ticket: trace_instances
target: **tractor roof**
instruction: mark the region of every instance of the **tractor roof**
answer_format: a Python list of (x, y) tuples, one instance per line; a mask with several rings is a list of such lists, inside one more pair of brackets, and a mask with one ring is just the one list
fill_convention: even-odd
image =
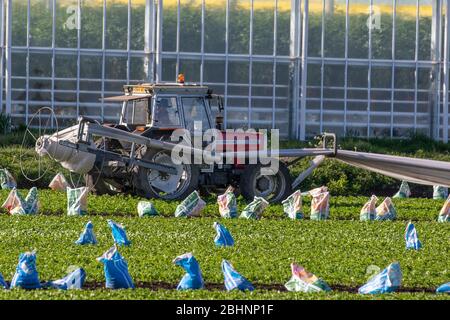
[(196, 84), (184, 83), (186, 84), (172, 83), (141, 83), (143, 84), (131, 85), (124, 85), (124, 90), (126, 94), (174, 94), (178, 95), (187, 94), (187, 95), (194, 94), (200, 94), (204, 95), (209, 93), (208, 87)]

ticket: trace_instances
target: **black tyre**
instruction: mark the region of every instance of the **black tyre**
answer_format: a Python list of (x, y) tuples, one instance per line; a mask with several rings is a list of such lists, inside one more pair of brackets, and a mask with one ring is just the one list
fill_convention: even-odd
[(292, 180), (289, 172), (285, 164), (280, 161), (279, 164), (279, 168), (276, 174), (272, 175), (263, 175), (260, 169), (264, 167), (260, 165), (248, 165), (241, 176), (240, 183), (240, 192), (247, 201), (252, 201), (255, 196), (262, 197), (271, 203), (275, 203), (280, 202), (288, 197), (292, 192)]
[(170, 152), (162, 150), (155, 150), (147, 149), (141, 158), (150, 162), (154, 162), (167, 165), (171, 165), (177, 167), (178, 175), (172, 175), (143, 167), (139, 167), (136, 174), (136, 179), (134, 179), (135, 187), (136, 191), (142, 196), (148, 198), (159, 198), (167, 200), (183, 200), (198, 187), (199, 173), (199, 166), (187, 164), (175, 165), (171, 159)]

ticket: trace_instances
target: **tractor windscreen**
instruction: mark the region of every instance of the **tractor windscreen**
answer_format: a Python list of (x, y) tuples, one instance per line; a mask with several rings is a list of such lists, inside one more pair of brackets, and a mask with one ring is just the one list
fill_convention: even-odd
[(126, 103), (125, 112), (124, 116), (125, 116), (124, 123), (131, 125), (147, 125), (149, 122), (149, 103), (150, 99), (146, 98), (145, 99), (133, 100), (125, 102)]

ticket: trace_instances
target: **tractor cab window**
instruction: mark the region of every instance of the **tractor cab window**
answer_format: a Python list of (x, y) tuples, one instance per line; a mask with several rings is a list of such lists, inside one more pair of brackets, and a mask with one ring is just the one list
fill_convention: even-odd
[(162, 128), (166, 127), (170, 128), (176, 126), (180, 126), (180, 121), (177, 102), (177, 97), (160, 97), (156, 99), (153, 118), (153, 122), (156, 127)]
[(128, 101), (127, 103), (125, 117), (125, 122), (130, 125), (146, 125), (148, 121), (149, 115), (148, 98), (144, 99)]
[(186, 128), (190, 131), (199, 130), (198, 124), (201, 123), (202, 127), (202, 131), (204, 131), (211, 128), (208, 117), (203, 97), (187, 97), (182, 99), (183, 107), (185, 123)]

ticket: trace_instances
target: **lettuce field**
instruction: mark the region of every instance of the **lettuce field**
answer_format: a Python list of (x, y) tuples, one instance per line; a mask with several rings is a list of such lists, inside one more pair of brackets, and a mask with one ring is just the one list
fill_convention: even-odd
[[(85, 268), (87, 276), (84, 290), (61, 291), (54, 289), (0, 291), (0, 299), (251, 299), (449, 299), (449, 295), (435, 294), (436, 287), (450, 280), (450, 224), (436, 222), (438, 213), (444, 201), (427, 199), (393, 199), (398, 215), (397, 221), (383, 222), (379, 221), (359, 222), (359, 212), (367, 197), (332, 197), (330, 203), (330, 221), (309, 221), (309, 200), (305, 197), (304, 206), (306, 219), (293, 221), (285, 218), (281, 205), (272, 205), (265, 211), (261, 220), (221, 219), (214, 198), (206, 199), (208, 203), (200, 218), (172, 218), (177, 202), (152, 201), (161, 216), (139, 218), (136, 209), (139, 198), (128, 196), (89, 196), (87, 217), (70, 217), (66, 215), (66, 194), (40, 189), (41, 212), (34, 216), (11, 216), (3, 212), (0, 216), (0, 271), (8, 282), (12, 279), (20, 252), (36, 249), (39, 277), (41, 282), (62, 278), (69, 268), (75, 266)], [(128, 262), (129, 270), (137, 289), (111, 290), (104, 288), (103, 265), (95, 260), (114, 244), (106, 219), (111, 219), (124, 225), (132, 245), (118, 249)], [(371, 276), (394, 261), (399, 261), (403, 275), (402, 286), (397, 293), (370, 296), (357, 294), (357, 290)], [(334, 291), (327, 293), (297, 293), (285, 291), (284, 285), (291, 275), (289, 264), (295, 261), (326, 281)], [(175, 257), (186, 252), (192, 252), (200, 264), (206, 286), (204, 290), (181, 292), (174, 290), (185, 272), (171, 262)], [(225, 258), (256, 287), (254, 292), (225, 292), (220, 265)], [(213, 221), (219, 221), (229, 229), (235, 240), (235, 247), (219, 248), (214, 245)], [(404, 232), (406, 224), (410, 219), (415, 223), (423, 248), (418, 251), (405, 250)], [(73, 244), (89, 219), (93, 222), (98, 244), (85, 246)], [(0, 202), (4, 201), (9, 192), (0, 190)], [(238, 207), (241, 211), (245, 203), (239, 199)]]

